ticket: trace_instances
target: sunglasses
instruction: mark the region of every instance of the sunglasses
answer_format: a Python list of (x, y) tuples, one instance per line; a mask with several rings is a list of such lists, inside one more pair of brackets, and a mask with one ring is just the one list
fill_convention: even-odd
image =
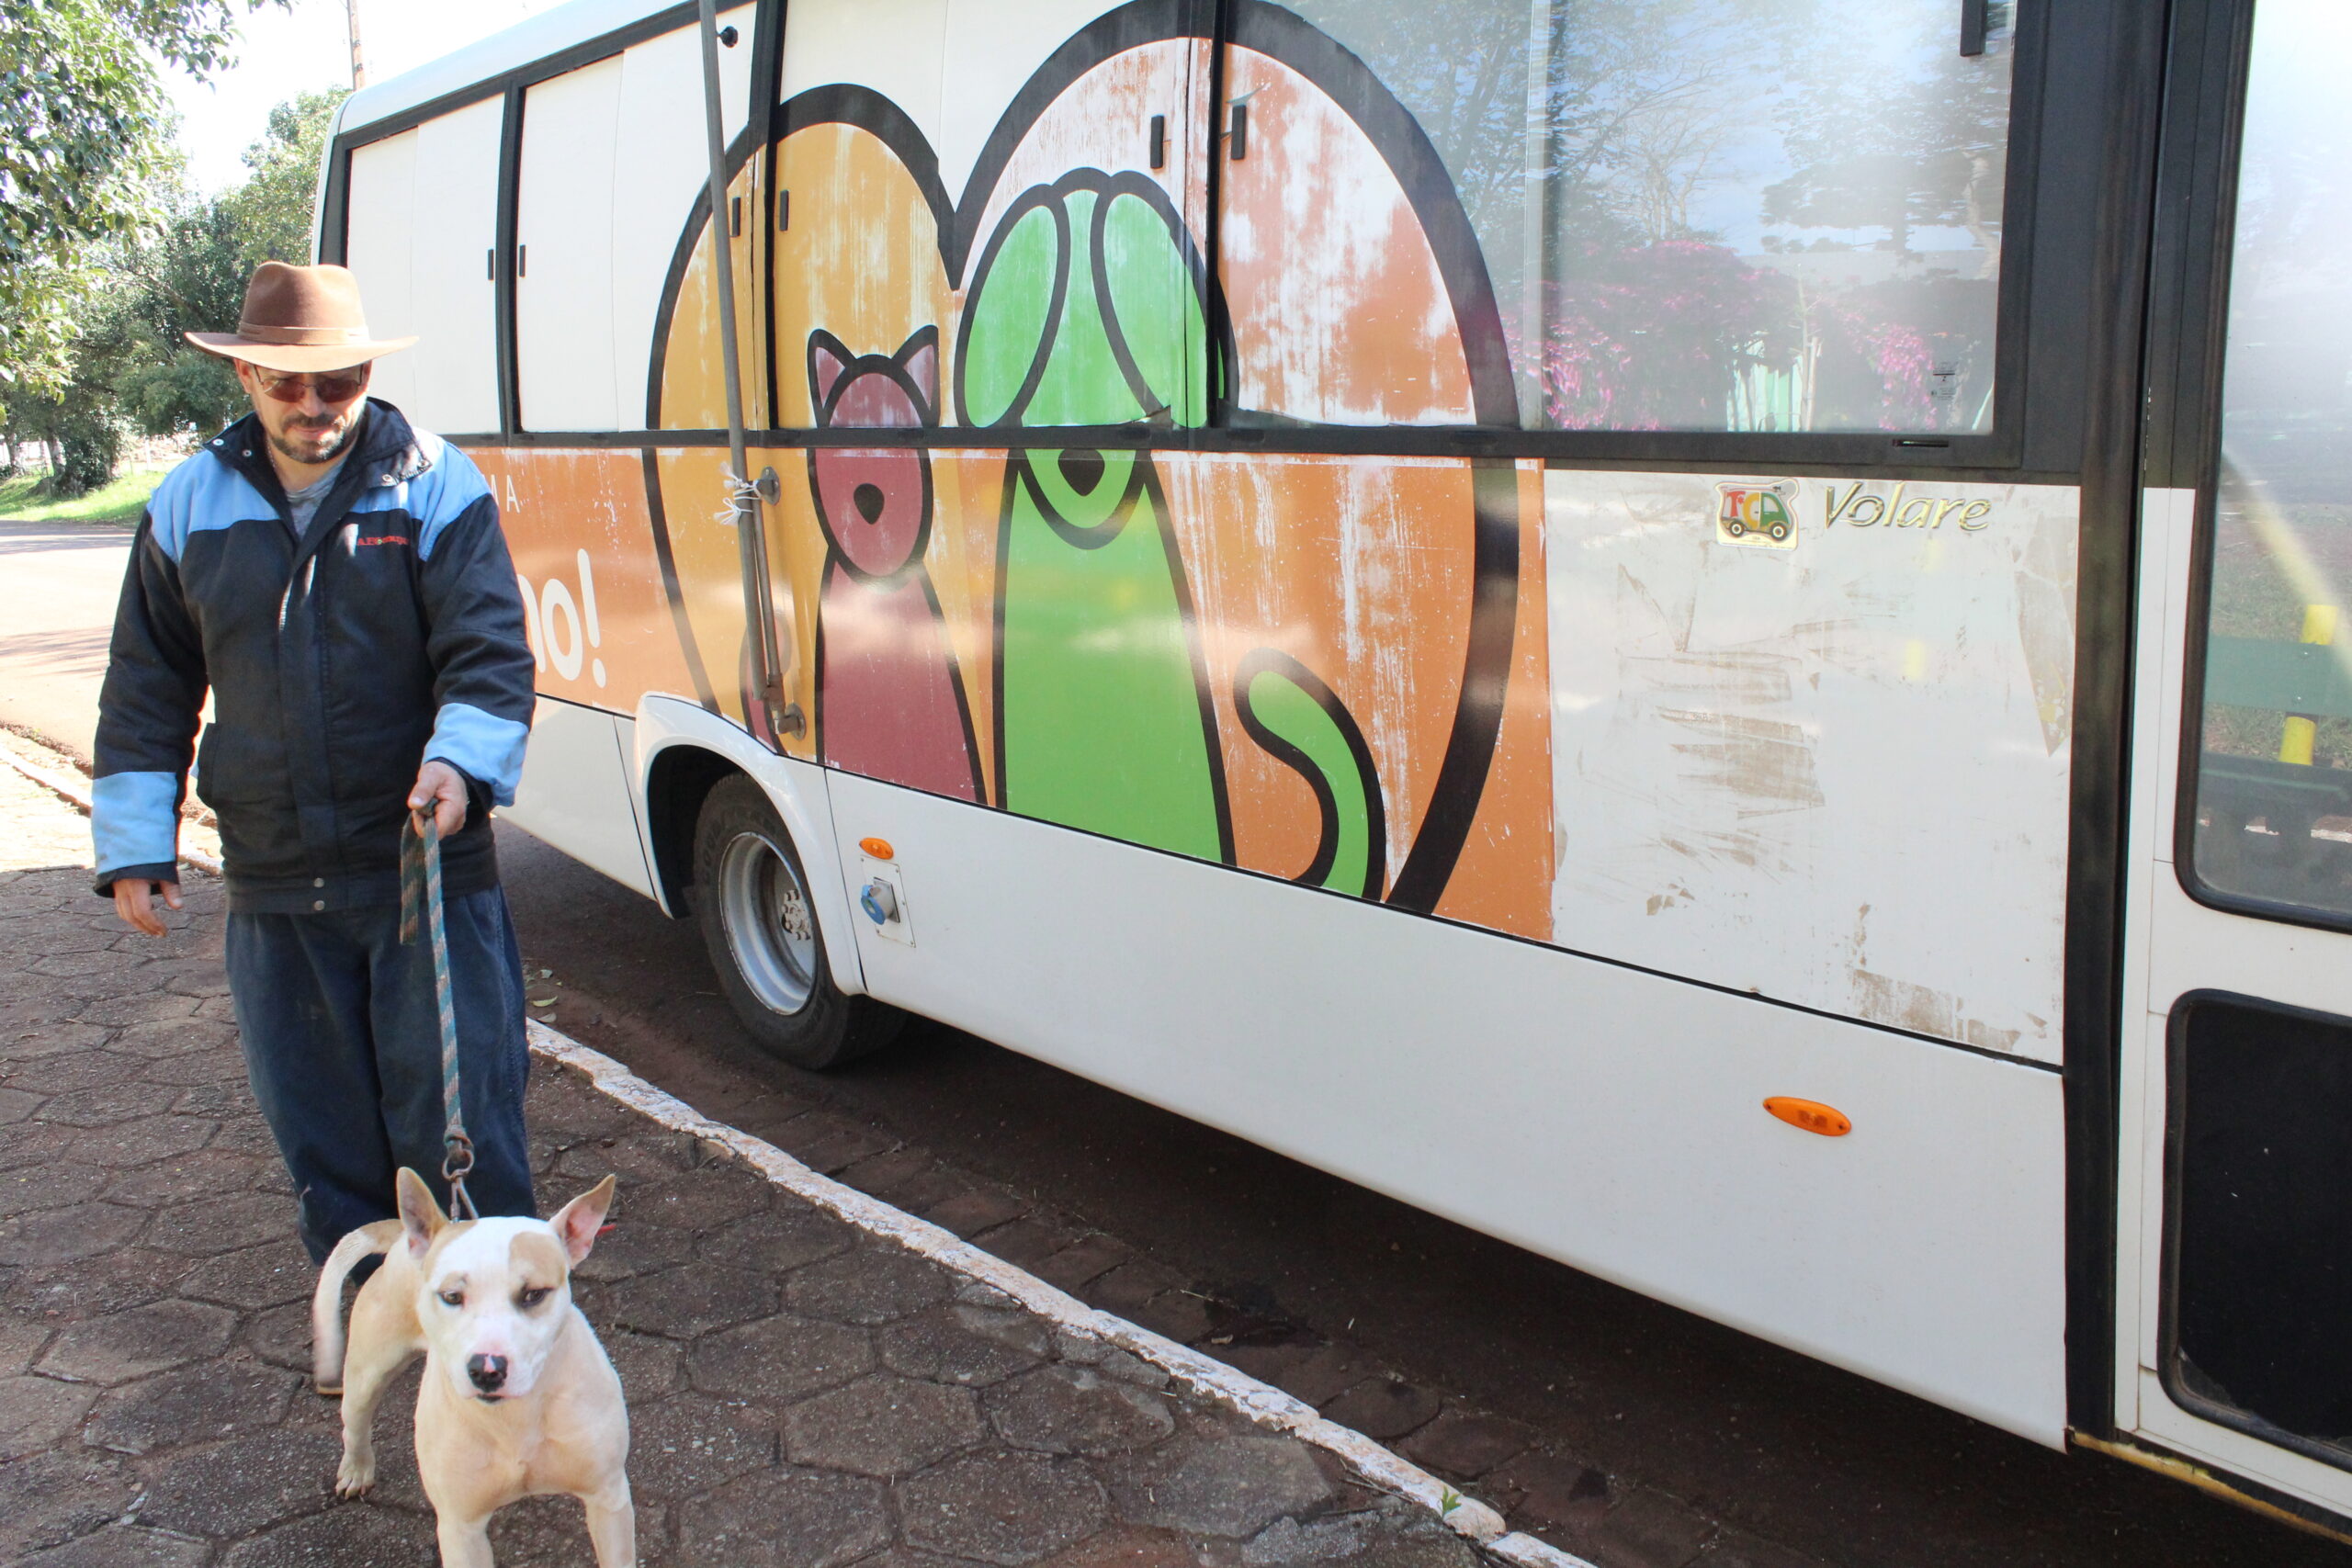
[(348, 401), (360, 394), (368, 384), (369, 371), (365, 366), (353, 370), (328, 374), (274, 375), (257, 368), (253, 372), (257, 387), (266, 395), (282, 403), (300, 402), (307, 392), (315, 391), (322, 401), (332, 404)]

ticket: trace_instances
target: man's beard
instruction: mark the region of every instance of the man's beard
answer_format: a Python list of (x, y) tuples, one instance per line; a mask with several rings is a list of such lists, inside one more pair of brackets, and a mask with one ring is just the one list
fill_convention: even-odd
[(354, 411), (339, 435), (323, 450), (314, 452), (309, 448), (327, 433), (322, 430), (307, 437), (290, 426), (285, 434), (268, 433), (271, 445), (279, 454), (291, 461), (305, 465), (316, 465), (332, 461), (343, 455), (354, 442), (360, 427), (365, 410)]

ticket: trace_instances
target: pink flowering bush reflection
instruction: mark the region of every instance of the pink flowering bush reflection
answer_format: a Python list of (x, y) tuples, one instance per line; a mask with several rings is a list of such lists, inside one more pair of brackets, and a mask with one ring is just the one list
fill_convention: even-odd
[(1535, 360), (1544, 422), (1556, 428), (1630, 430), (1924, 430), (1968, 424), (1967, 389), (1991, 368), (1973, 365), (1970, 333), (1926, 332), (1911, 322), (1972, 314), (1970, 293), (1989, 288), (1936, 273), (1829, 291), (1811, 289), (1792, 272), (1750, 265), (1725, 246), (1700, 241), (1671, 240), (1630, 247), (1589, 243), (1557, 257), (1558, 275), (1542, 284), (1544, 324)]

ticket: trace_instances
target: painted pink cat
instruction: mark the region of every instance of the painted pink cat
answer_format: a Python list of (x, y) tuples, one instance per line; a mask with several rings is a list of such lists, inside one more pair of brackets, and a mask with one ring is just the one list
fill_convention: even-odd
[[(814, 446), (808, 453), (819, 521), (830, 547), (821, 585), (817, 645), (817, 748), (821, 761), (861, 774), (975, 803), (983, 798), (967, 698), (923, 558), (933, 511), (929, 453), (914, 446), (865, 448)], [(808, 375), (819, 428), (918, 428), (933, 423), (939, 378), (936, 329), (923, 328), (892, 355), (855, 355), (830, 333), (814, 332), (808, 343)]]

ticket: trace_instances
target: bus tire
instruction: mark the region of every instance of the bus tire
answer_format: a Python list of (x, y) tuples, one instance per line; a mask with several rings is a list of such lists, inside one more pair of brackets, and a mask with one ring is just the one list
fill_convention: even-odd
[(694, 910), (720, 987), (747, 1032), (764, 1051), (793, 1066), (816, 1071), (838, 1066), (879, 1049), (896, 1036), (905, 1018), (899, 1010), (865, 997), (844, 995), (833, 982), (801, 858), (767, 796), (751, 778), (739, 774), (721, 780), (707, 795), (697, 817), (694, 851)]

